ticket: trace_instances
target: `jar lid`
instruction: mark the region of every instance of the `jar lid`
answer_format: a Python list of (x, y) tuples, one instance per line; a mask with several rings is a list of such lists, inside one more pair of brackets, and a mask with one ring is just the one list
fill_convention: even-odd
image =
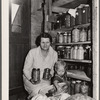
[(81, 81), (79, 80), (75, 81), (78, 83), (81, 83)]
[(75, 82), (77, 81), (72, 81), (73, 84), (77, 83)]

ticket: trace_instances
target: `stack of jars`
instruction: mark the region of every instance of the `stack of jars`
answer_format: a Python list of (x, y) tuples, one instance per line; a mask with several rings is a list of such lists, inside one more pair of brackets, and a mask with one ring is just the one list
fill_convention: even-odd
[(60, 29), (64, 27), (67, 28), (71, 27), (72, 26), (83, 24), (90, 23), (90, 6), (88, 5), (83, 5), (85, 6), (81, 6), (77, 7), (75, 14), (75, 17), (74, 17), (70, 14), (67, 12), (63, 13), (59, 13), (57, 16), (56, 14), (57, 18), (57, 19), (55, 23), (53, 23), (53, 29), (59, 29), (60, 27)]
[(88, 29), (87, 32), (85, 28), (81, 28), (81, 29), (76, 28), (72, 30), (72, 41), (73, 43), (78, 42), (82, 42), (91, 41), (91, 36), (90, 27), (86, 28)]
[(71, 32), (69, 31), (70, 32), (65, 32), (61, 33), (63, 32), (58, 32), (57, 35), (56, 39), (57, 43), (71, 43)]
[(77, 45), (73, 46), (57, 46), (58, 57), (61, 58), (72, 59), (85, 60), (91, 60), (92, 58), (92, 53), (91, 46), (87, 45), (88, 46), (83, 47), (83, 45)]
[(89, 88), (90, 88), (87, 82), (86, 81), (76, 80), (69, 78), (68, 77), (69, 86), (68, 93), (72, 95), (73, 95), (77, 93), (81, 93), (85, 95), (89, 95)]

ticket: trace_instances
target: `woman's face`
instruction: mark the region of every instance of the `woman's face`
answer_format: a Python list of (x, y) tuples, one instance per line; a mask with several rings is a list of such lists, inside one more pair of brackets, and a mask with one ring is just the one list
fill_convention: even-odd
[(42, 50), (46, 51), (49, 50), (50, 44), (50, 39), (48, 38), (41, 38), (40, 46)]

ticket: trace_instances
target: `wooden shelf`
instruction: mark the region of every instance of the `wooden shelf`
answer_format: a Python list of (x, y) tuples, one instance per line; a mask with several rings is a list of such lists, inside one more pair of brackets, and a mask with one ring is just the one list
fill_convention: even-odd
[(90, 26), (90, 23), (88, 23), (86, 24), (76, 25), (72, 27), (67, 28), (63, 28), (54, 30), (52, 31), (61, 31), (61, 32), (73, 30), (71, 29), (76, 28), (80, 28), (85, 27), (83, 28)]
[(90, 60), (78, 60), (74, 59), (76, 60), (72, 59), (63, 59), (59, 58), (59, 60), (70, 62), (74, 62), (85, 63), (92, 63), (92, 61)]
[(83, 42), (71, 43), (56, 43), (52, 45), (82, 45), (80, 44), (84, 45), (91, 44), (91, 41), (85, 41), (87, 42)]

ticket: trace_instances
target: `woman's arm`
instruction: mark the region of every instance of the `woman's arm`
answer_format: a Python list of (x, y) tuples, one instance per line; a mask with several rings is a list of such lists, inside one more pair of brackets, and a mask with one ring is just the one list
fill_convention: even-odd
[(24, 65), (23, 72), (24, 76), (29, 80), (31, 79), (31, 75), (33, 62), (33, 55), (32, 50), (30, 50), (26, 57)]

